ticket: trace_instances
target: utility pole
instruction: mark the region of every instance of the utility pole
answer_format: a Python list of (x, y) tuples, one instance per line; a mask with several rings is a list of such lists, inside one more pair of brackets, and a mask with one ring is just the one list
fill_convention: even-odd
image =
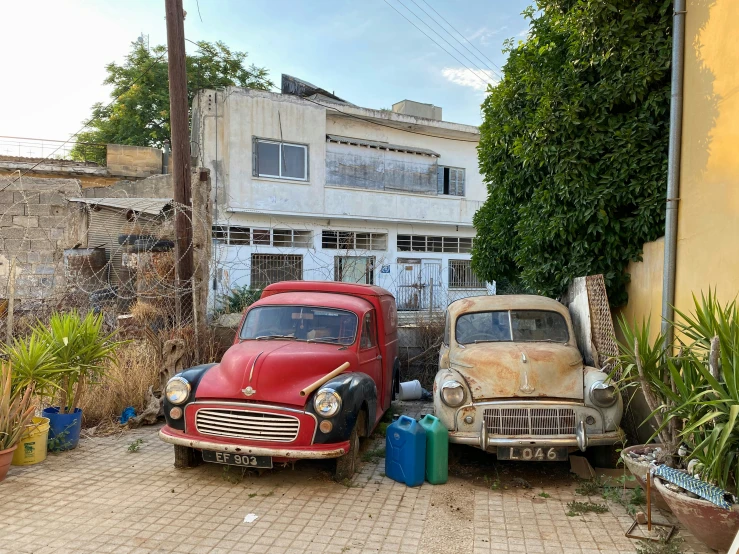
[(178, 323), (185, 324), (193, 320), (192, 278), (194, 271), (191, 185), (189, 124), (188, 120), (187, 81), (185, 51), (184, 16), (182, 0), (165, 0), (167, 33), (171, 139), (173, 167), (174, 201), (176, 205), (175, 215), (177, 299)]

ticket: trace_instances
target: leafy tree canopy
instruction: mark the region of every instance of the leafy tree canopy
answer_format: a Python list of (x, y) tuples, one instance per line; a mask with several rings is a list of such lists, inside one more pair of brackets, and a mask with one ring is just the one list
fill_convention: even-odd
[[(122, 65), (111, 63), (106, 66), (107, 75), (104, 84), (113, 86), (111, 98), (121, 97), (108, 107), (100, 103), (94, 104), (89, 130), (78, 134), (78, 143), (118, 144), (160, 147), (170, 138), (168, 63), (165, 46), (159, 45), (150, 50), (140, 42), (133, 42), (131, 50)], [(239, 86), (266, 90), (273, 86), (266, 69), (253, 66), (245, 67), (246, 53), (231, 50), (222, 42), (211, 43), (200, 40), (195, 54), (186, 56), (188, 87), (188, 101), (190, 105), (196, 91), (200, 89), (230, 86)], [(71, 153), (77, 159), (91, 159), (90, 152), (101, 152), (79, 144)], [(105, 160), (92, 159), (101, 162)]]
[(604, 274), (612, 305), (626, 303), (627, 262), (640, 259), (643, 243), (660, 237), (664, 230), (669, 121), (672, 1), (668, 0), (537, 0), (537, 10), (530, 8), (523, 14), (530, 20), (530, 34), (525, 42), (506, 41), (506, 51), (509, 55), (501, 82), (491, 89), (482, 106), (484, 119), (478, 151), (480, 167), (490, 195), (473, 220), (478, 234), (473, 251), (473, 267), (481, 278), (503, 280), (512, 285), (554, 297), (562, 293), (574, 277), (598, 273)]

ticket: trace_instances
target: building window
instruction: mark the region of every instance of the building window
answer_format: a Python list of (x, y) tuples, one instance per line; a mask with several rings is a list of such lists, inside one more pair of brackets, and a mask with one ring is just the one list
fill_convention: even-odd
[(448, 268), (448, 280), (450, 289), (485, 289), (485, 283), (479, 280), (472, 270), (470, 260), (450, 260)]
[(248, 227), (230, 226), (221, 226), (215, 225), (212, 229), (212, 239), (219, 244), (236, 245), (245, 245), (308, 248), (312, 247), (313, 231), (303, 230), (281, 229), (253, 229)]
[(465, 170), (461, 168), (456, 168), (441, 166), (437, 166), (437, 190), (438, 194), (442, 195), (464, 196), (465, 192)]
[(374, 284), (375, 256), (335, 256), (335, 264), (334, 280), (345, 282), (365, 284)]
[(270, 284), (281, 281), (290, 280), (303, 280), (303, 255), (261, 254), (251, 254), (251, 280), (250, 284), (251, 288), (263, 288)]
[(387, 234), (383, 233), (373, 233), (345, 231), (322, 230), (322, 248), (327, 249), (350, 250), (374, 250), (383, 251), (387, 250)]
[(397, 240), (397, 247), (398, 251), (411, 252), (428, 252), (451, 253), (470, 253), (474, 240), (472, 237), (448, 237), (417, 235), (398, 235)]
[(278, 178), (297, 180), (308, 180), (308, 146), (254, 138), (253, 142), (254, 176)]

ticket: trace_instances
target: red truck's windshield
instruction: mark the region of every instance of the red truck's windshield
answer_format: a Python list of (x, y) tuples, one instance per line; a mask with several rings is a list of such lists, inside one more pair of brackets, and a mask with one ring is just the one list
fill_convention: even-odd
[(301, 340), (349, 345), (355, 342), (357, 332), (358, 322), (357, 316), (352, 312), (331, 308), (304, 306), (260, 306), (250, 310), (244, 322), (240, 335), (241, 340)]

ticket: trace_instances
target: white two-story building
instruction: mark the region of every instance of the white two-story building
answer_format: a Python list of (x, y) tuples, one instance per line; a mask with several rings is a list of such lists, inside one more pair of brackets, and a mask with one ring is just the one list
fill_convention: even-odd
[(308, 83), (283, 74), (281, 94), (240, 88), (200, 91), (193, 102), (193, 154), (200, 166), (210, 168), (213, 189), (214, 299), (236, 286), (256, 288), (284, 279), (337, 280), (376, 284), (395, 293), (400, 310), (440, 309), (459, 297), (487, 293), (486, 284), (477, 280), (470, 268), (470, 254), (475, 234), (471, 219), (487, 195), (477, 165), (478, 128), (444, 121), (439, 107), (405, 100), (394, 105), (392, 111), (358, 107)]

